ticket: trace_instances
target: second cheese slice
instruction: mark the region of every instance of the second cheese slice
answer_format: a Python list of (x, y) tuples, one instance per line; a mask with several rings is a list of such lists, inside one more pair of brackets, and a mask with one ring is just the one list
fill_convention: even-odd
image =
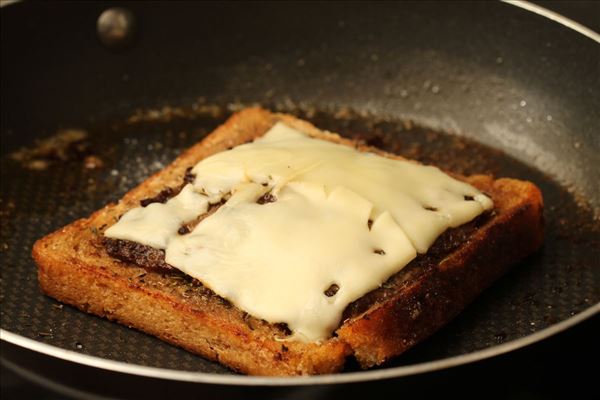
[[(212, 156), (198, 163), (192, 171), (196, 176), (193, 186), (189, 185), (176, 197), (145, 212), (132, 209), (104, 233), (109, 237), (134, 241), (166, 250), (166, 262), (196, 279), (249, 314), (272, 323), (286, 323), (298, 340), (315, 341), (327, 338), (338, 325), (347, 305), (380, 285), (410, 262), (419, 253), (424, 253), (446, 228), (462, 225), (493, 206), (491, 200), (474, 188), (445, 174), (438, 169), (403, 160), (396, 160), (358, 151), (350, 147), (310, 137), (279, 122), (262, 137), (252, 142)], [(207, 210), (199, 204), (216, 203), (227, 200), (216, 212), (199, 223), (191, 233), (182, 236), (177, 233), (178, 225), (194, 219), (186, 213), (176, 212), (176, 207), (192, 203), (198, 215)], [(147, 233), (160, 226), (169, 228), (151, 236)]]

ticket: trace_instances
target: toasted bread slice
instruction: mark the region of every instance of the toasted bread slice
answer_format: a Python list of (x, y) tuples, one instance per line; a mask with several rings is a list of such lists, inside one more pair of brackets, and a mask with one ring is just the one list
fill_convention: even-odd
[(487, 176), (460, 177), (493, 198), (495, 210), (484, 217), (442, 235), (426, 255), (419, 256), (382, 286), (349, 305), (344, 314), (344, 320), (331, 338), (317, 344), (281, 339), (285, 334), (283, 327), (253, 318), (206, 288), (183, 275), (149, 271), (137, 265), (120, 261), (108, 255), (102, 243), (102, 232), (128, 210), (139, 205), (141, 200), (158, 195), (164, 188), (180, 186), (186, 169), (208, 156), (254, 139), (265, 133), (279, 120), (312, 136), (376, 152), (387, 157), (397, 157), (319, 130), (309, 123), (290, 116), (253, 108), (237, 113), (203, 140), (182, 154), (170, 165), (129, 192), (116, 204), (110, 204), (85, 219), (81, 219), (41, 239), (34, 245), (33, 256), (39, 267), (38, 274), (41, 288), (48, 295), (85, 311), (131, 326), (246, 374), (265, 375), (299, 375), (331, 373), (342, 370), (346, 359), (353, 354), (363, 368), (377, 365), (399, 354), (430, 335), (453, 318), (483, 290), (518, 261), (538, 248), (542, 244), (543, 229), (541, 192), (532, 183), (511, 179), (493, 179)]

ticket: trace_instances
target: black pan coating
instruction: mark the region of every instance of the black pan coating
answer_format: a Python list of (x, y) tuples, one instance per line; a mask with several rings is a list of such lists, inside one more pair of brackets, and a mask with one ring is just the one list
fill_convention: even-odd
[[(323, 127), (372, 140), (374, 144), (464, 172), (484, 172), (529, 179), (541, 186), (546, 202), (546, 246), (487, 291), (449, 326), (390, 366), (411, 364), (463, 354), (527, 335), (570, 317), (600, 301), (598, 208), (599, 202), (600, 47), (592, 40), (544, 18), (501, 3), (372, 3), (368, 4), (300, 3), (91, 3), (25, 3), (2, 10), (1, 129), (2, 295), (1, 328), (46, 343), (92, 355), (144, 365), (184, 370), (229, 373), (226, 369), (130, 329), (79, 312), (45, 297), (37, 289), (35, 266), (28, 254), (35, 239), (118, 198), (130, 187), (170, 161), (181, 150), (218, 125), (232, 109), (257, 102), (269, 108), (296, 113)], [(95, 21), (102, 10), (118, 4), (126, 5), (138, 19), (139, 32), (132, 48), (118, 51), (105, 48), (96, 38)], [(35, 139), (48, 137), (65, 128), (83, 129), (89, 136), (66, 157), (46, 156), (34, 171), (9, 156), (22, 147), (33, 148)], [(104, 164), (97, 170), (83, 167), (93, 154)], [(470, 139), (501, 149), (503, 153), (473, 143)]]

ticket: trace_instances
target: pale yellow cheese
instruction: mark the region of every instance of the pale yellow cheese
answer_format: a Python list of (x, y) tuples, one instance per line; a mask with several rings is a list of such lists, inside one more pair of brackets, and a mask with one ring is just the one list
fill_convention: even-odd
[(105, 232), (105, 236), (115, 238), (137, 242), (159, 249), (165, 249), (170, 239), (176, 235), (178, 230), (184, 223), (192, 221), (202, 214), (206, 213), (208, 208), (208, 200), (206, 196), (195, 192), (192, 185), (188, 183), (178, 195), (169, 200), (166, 204), (158, 203), (152, 203), (145, 207), (134, 208), (123, 215), (117, 223), (108, 228)]
[[(436, 168), (359, 152), (350, 147), (312, 138), (279, 122), (262, 137), (252, 142), (212, 156), (198, 163), (192, 170), (196, 177), (193, 183), (194, 195), (190, 194), (190, 185), (166, 203), (131, 210), (105, 233), (109, 237), (131, 240), (165, 250), (167, 263), (194, 277), (244, 311), (273, 323), (286, 323), (298, 340), (315, 341), (327, 338), (339, 323), (343, 311), (349, 303), (381, 285), (387, 278), (401, 269), (420, 253), (424, 253), (445, 229), (466, 223), (493, 206), (491, 200), (473, 187), (450, 177)], [(208, 203), (216, 203), (226, 198), (226, 202), (217, 212), (206, 218), (188, 235), (177, 235), (177, 226), (205, 212)], [(257, 200), (267, 192), (277, 200), (258, 205)], [(324, 293), (333, 283), (340, 289), (330, 297)], [(182, 213), (177, 207), (187, 207)]]

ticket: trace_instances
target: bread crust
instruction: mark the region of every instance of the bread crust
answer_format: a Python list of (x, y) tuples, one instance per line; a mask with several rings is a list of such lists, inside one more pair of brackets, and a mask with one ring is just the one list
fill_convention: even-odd
[(252, 317), (202, 287), (179, 277), (146, 270), (110, 257), (100, 242), (102, 232), (130, 208), (137, 207), (142, 199), (154, 196), (166, 187), (180, 185), (186, 169), (206, 157), (261, 136), (277, 121), (281, 121), (310, 135), (372, 151), (388, 157), (400, 158), (319, 130), (309, 123), (284, 114), (274, 114), (259, 108), (251, 108), (236, 113), (212, 133), (183, 153), (171, 164), (130, 191), (117, 204), (110, 204), (85, 219), (81, 219), (46, 236), (35, 243), (32, 254), (37, 264), (40, 287), (48, 295), (83, 310), (136, 328), (243, 373), (257, 375), (303, 375), (332, 373), (342, 370), (347, 356), (354, 355), (362, 367), (377, 365), (401, 353), (427, 337), (448, 322), (481, 292), (515, 263), (541, 246), (543, 233), (542, 198), (539, 189), (529, 182), (480, 176), (463, 178), (492, 197), (495, 203), (494, 214), (462, 245), (448, 254), (439, 264), (431, 266), (415, 277), (411, 277), (391, 296), (343, 322), (333, 337), (320, 343), (305, 343), (286, 339), (280, 328)]

